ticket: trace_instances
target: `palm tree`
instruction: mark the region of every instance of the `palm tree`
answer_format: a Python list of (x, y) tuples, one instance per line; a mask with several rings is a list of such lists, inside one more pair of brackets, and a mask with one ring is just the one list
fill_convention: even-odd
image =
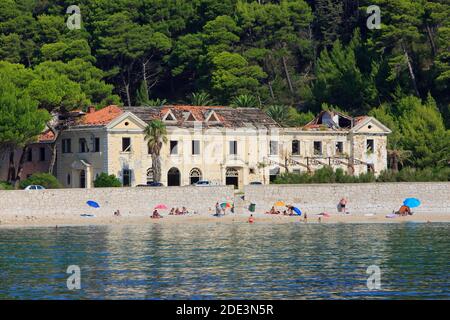
[(192, 105), (199, 106), (210, 106), (214, 105), (214, 103), (212, 99), (208, 93), (202, 91), (197, 93), (192, 93), (190, 97), (191, 103)]
[(286, 123), (289, 119), (289, 110), (287, 106), (281, 105), (273, 105), (269, 107), (266, 110), (267, 115), (281, 125), (286, 124)]
[(158, 98), (156, 99), (154, 99), (146, 101), (143, 105), (149, 107), (158, 107), (163, 106), (168, 103), (166, 99), (162, 99)]
[(160, 154), (163, 144), (168, 142), (167, 135), (167, 129), (164, 123), (160, 120), (153, 120), (147, 126), (144, 131), (146, 141), (150, 152), (151, 152), (152, 162), (153, 176), (154, 182), (160, 182), (161, 178), (161, 161)]
[(254, 96), (250, 95), (242, 94), (244, 95), (240, 95), (233, 98), (231, 102), (231, 106), (235, 107), (244, 108), (253, 108), (258, 107), (258, 101)]
[(393, 149), (389, 149), (387, 150), (387, 154), (389, 161), (389, 167), (393, 170), (391, 171), (398, 172), (399, 170), (399, 164), (403, 166), (405, 161), (408, 161), (411, 156), (412, 156), (412, 152), (409, 150), (404, 150), (399, 148), (395, 148)]

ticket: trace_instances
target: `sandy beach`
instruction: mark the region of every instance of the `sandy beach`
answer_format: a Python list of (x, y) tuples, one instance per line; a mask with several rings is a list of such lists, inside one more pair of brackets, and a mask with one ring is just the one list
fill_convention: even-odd
[[(126, 225), (159, 224), (182, 224), (191, 223), (195, 224), (214, 223), (247, 223), (249, 214), (228, 214), (224, 216), (218, 217), (211, 215), (192, 214), (181, 216), (171, 216), (163, 214), (163, 218), (159, 219), (151, 219), (150, 216), (142, 216), (124, 215), (120, 217), (110, 216), (86, 217), (71, 215), (51, 216), (35, 216), (31, 215), (23, 216), (17, 216), (10, 215), (0, 217), (0, 228), (21, 227), (50, 227), (100, 225)], [(377, 214), (369, 216), (358, 214), (330, 214), (330, 217), (321, 217), (319, 223), (319, 215), (309, 213), (306, 223), (304, 217), (262, 214), (253, 214), (256, 223), (275, 224), (303, 223), (312, 224), (367, 223), (400, 223), (413, 222), (417, 223), (438, 222), (450, 222), (450, 215), (446, 214), (424, 214), (418, 213), (411, 216), (397, 216), (394, 218), (387, 218), (383, 215)]]

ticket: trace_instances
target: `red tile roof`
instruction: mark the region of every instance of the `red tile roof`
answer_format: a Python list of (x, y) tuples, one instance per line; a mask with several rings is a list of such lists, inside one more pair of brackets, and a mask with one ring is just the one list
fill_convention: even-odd
[(47, 130), (41, 133), (38, 137), (38, 142), (50, 142), (54, 141), (55, 136), (53, 132), (49, 129), (47, 129)]
[(120, 107), (113, 105), (111, 105), (99, 110), (90, 113), (86, 113), (80, 120), (79, 124), (84, 125), (105, 125), (107, 124), (117, 117), (123, 113), (123, 111)]

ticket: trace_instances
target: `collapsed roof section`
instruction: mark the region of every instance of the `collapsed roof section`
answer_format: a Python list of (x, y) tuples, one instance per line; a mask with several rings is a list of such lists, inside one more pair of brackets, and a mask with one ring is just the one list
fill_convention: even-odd
[(312, 131), (317, 130), (317, 131), (324, 130), (349, 130), (353, 128), (357, 124), (361, 121), (367, 118), (367, 116), (357, 117), (352, 117), (336, 111), (322, 111), (311, 121), (301, 129)]

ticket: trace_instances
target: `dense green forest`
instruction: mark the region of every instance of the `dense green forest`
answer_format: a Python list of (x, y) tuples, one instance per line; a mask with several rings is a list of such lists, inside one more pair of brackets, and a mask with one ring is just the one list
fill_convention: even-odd
[[(283, 125), (302, 125), (321, 109), (330, 108), (354, 115), (369, 114), (375, 116), (394, 131), (389, 140), (389, 156), (392, 163), (420, 168), (446, 166), (450, 158), (450, 18), (450, 2), (446, 0), (362, 0), (358, 1), (315, 0), (77, 0), (81, 15), (81, 30), (71, 30), (66, 23), (71, 14), (65, 11), (74, 1), (48, 0), (1, 0), (0, 5), (0, 128), (0, 144), (20, 146), (28, 142), (50, 117), (42, 111), (65, 111), (95, 105), (99, 108), (110, 104), (155, 106), (166, 103), (212, 104), (262, 108)], [(381, 10), (381, 29), (368, 29), (366, 7), (377, 4)]]

